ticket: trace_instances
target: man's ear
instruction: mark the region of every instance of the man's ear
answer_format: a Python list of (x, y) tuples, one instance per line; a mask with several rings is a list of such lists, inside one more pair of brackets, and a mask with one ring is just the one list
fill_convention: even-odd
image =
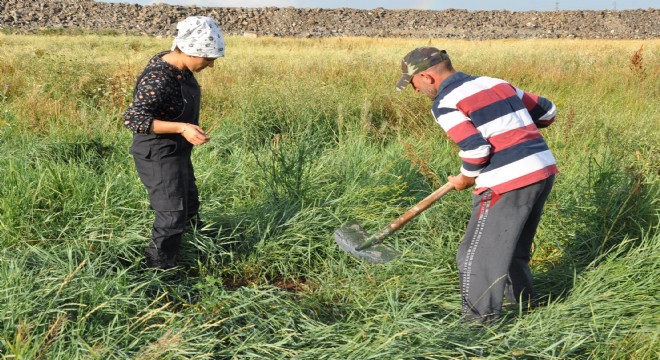
[(425, 80), (429, 85), (434, 85), (440, 83), (440, 78), (437, 73), (432, 72), (428, 71), (420, 74)]
[(436, 80), (432, 73), (427, 72), (423, 72), (419, 74), (423, 79), (426, 82), (431, 85), (433, 85), (436, 81)]

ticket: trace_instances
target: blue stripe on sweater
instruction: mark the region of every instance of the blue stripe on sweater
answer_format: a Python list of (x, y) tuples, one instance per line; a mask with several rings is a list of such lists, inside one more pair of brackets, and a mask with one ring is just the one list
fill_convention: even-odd
[(552, 103), (548, 100), (544, 98), (539, 96), (538, 98), (538, 102), (534, 108), (530, 111), (530, 114), (533, 120), (535, 121), (539, 120), (539, 118), (545, 115), (548, 111), (552, 109)]
[(478, 171), (482, 169), (488, 165), (488, 164), (477, 165), (475, 164), (468, 163), (464, 161), (462, 161), (462, 167), (466, 170), (471, 172)]
[(484, 145), (489, 145), (489, 143), (482, 137), (481, 133), (476, 133), (478, 134), (474, 134), (459, 142), (457, 144), (461, 150), (466, 151), (476, 149)]
[(491, 104), (484, 107), (471, 113), (470, 117), (475, 126), (478, 127), (501, 117), (526, 108), (525, 105), (516, 95), (508, 98)]
[(439, 108), (433, 107), (432, 111), (436, 119), (440, 117), (441, 116), (454, 112), (458, 111), (457, 109), (453, 108), (446, 108), (448, 107)]
[(543, 138), (535, 138), (495, 153), (490, 157), (490, 162), (484, 172), (504, 166), (527, 157), (534, 154), (549, 150), (549, 148)]

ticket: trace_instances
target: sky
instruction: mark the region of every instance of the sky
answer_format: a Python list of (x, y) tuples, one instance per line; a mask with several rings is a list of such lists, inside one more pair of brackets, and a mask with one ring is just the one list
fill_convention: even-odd
[(298, 8), (339, 8), (372, 9), (380, 7), (387, 9), (415, 9), (438, 10), (450, 9), (527, 11), (534, 10), (540, 11), (561, 10), (615, 10), (660, 8), (660, 0), (533, 0), (529, 1), (513, 0), (389, 0), (381, 1), (359, 0), (96, 0), (98, 1), (128, 3), (135, 3), (143, 5), (150, 5), (154, 3), (164, 3), (173, 5), (209, 7), (245, 7), (249, 8), (266, 7), (286, 7), (290, 6)]

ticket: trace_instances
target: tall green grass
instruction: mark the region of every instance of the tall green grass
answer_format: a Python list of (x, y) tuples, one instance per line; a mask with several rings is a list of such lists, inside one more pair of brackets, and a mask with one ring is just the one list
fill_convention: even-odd
[[(194, 160), (205, 220), (223, 231), (217, 239), (188, 233), (180, 268), (163, 272), (142, 271), (140, 264), (153, 216), (127, 150), (132, 136), (122, 125), (121, 114), (129, 102), (135, 78), (151, 55), (169, 47), (169, 40), (140, 37), (84, 35), (0, 35), (0, 354), (7, 359), (213, 359), (238, 358), (357, 359), (500, 359), (656, 359), (659, 355), (659, 207), (660, 190), (659, 41), (514, 40), (484, 41), (342, 38), (329, 39), (227, 38), (227, 56), (197, 76), (203, 88), (202, 127), (210, 131), (212, 142), (195, 149)], [(537, 236), (532, 265), (544, 305), (532, 311), (508, 306), (501, 322), (480, 331), (461, 325), (455, 253), (469, 216), (469, 192), (453, 192), (386, 241), (404, 253), (400, 260), (380, 265), (365, 264), (342, 252), (332, 239), (332, 232), (350, 218), (375, 232), (459, 171), (457, 149), (432, 120), (427, 99), (394, 90), (401, 57), (412, 48), (428, 44), (447, 49), (460, 71), (496, 76), (554, 100), (560, 109), (556, 124), (543, 131), (559, 163), (560, 173)]]

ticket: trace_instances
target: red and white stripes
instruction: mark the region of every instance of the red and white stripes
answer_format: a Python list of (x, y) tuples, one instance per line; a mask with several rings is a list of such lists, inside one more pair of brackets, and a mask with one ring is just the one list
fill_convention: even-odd
[(548, 177), (558, 172), (555, 160), (538, 129), (549, 125), (555, 120), (556, 108), (552, 102), (540, 96), (525, 92), (502, 80), (488, 77), (476, 77), (457, 72), (443, 82), (436, 97), (432, 111), (436, 120), (459, 147), (462, 164), (461, 172), (467, 176), (477, 177), (475, 193), (480, 193), (491, 187), (495, 193), (501, 193), (525, 186)]

